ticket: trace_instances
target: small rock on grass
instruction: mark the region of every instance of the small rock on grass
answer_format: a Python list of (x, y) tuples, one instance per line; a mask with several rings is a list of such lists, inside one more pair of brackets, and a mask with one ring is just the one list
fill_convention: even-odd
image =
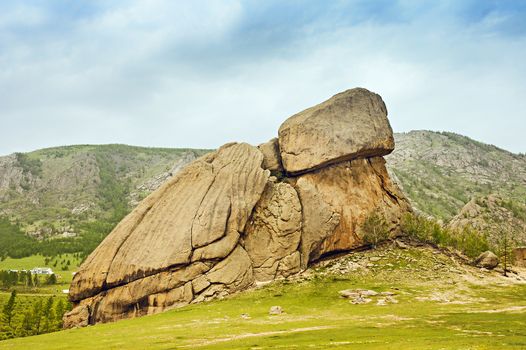
[(388, 303), (397, 304), (398, 302), (398, 300), (391, 296), (387, 296), (386, 295), (385, 300)]
[(341, 296), (345, 298), (351, 298), (362, 297), (375, 296), (379, 294), (379, 293), (373, 290), (353, 289), (346, 289), (348, 290), (343, 290), (339, 291), (340, 296)]
[(384, 299), (378, 299), (378, 300), (376, 304), (376, 305), (381, 306), (386, 306), (387, 304), (386, 300)]
[(272, 306), (269, 311), (269, 315), (279, 315), (283, 313), (283, 310), (281, 306)]
[(366, 304), (371, 302), (373, 300), (369, 298), (364, 298), (360, 296), (351, 301), (352, 304)]
[(385, 296), (394, 296), (395, 294), (395, 293), (387, 291), (385, 292), (381, 292), (380, 295)]
[(359, 297), (360, 295), (359, 291), (353, 290), (341, 290), (343, 291), (339, 291), (340, 296), (341, 296), (344, 298), (352, 299), (353, 298)]

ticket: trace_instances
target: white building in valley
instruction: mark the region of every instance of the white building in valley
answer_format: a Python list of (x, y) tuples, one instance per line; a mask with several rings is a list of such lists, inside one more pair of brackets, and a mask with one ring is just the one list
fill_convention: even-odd
[(30, 270), (31, 274), (45, 275), (49, 275), (53, 274), (53, 272), (51, 268), (43, 267), (36, 267)]

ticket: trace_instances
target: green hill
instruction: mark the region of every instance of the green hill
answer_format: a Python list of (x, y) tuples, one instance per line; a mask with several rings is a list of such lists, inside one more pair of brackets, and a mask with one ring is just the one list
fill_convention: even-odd
[[(114, 226), (125, 215), (145, 196), (185, 165), (208, 151), (204, 150), (149, 148), (119, 145), (79, 145), (44, 149), (28, 153), (18, 153), (0, 158), (0, 217), (8, 218), (20, 231), (37, 240), (53, 240), (42, 244), (48, 246), (45, 251), (71, 252), (81, 249), (88, 254)], [(19, 242), (25, 239), (15, 236)]]

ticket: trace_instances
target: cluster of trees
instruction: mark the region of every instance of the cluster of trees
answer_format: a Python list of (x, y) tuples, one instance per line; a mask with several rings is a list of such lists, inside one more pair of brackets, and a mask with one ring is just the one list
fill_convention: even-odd
[(114, 220), (106, 222), (102, 221), (95, 221), (83, 224), (79, 228), (82, 233), (79, 237), (49, 239), (38, 241), (25, 235), (19, 226), (10, 222), (7, 218), (0, 218), (0, 251), (0, 261), (8, 257), (15, 258), (21, 258), (38, 254), (49, 257), (53, 257), (68, 253), (74, 254), (78, 254), (80, 258), (84, 258), (91, 253), (118, 222), (118, 218), (116, 216)]
[(3, 242), (0, 245), (0, 260), (4, 259), (8, 256), (15, 258), (33, 255), (34, 253), (37, 242), (22, 233), (18, 225), (14, 225), (6, 218), (0, 218), (0, 242)]
[(51, 296), (47, 298), (41, 297), (33, 297), (29, 303), (27, 300), (20, 301), (16, 291), (13, 291), (10, 296), (1, 309), (0, 326), (0, 340), (16, 337), (20, 337), (41, 334), (56, 331), (62, 329), (62, 316), (70, 309), (70, 305), (62, 298), (58, 298)]
[(14, 271), (0, 270), (0, 281), (2, 288), (7, 289), (11, 288), (11, 287), (20, 285), (28, 288), (37, 287), (42, 284), (52, 285), (57, 283), (57, 277), (55, 274), (45, 275), (41, 277), (38, 275), (32, 275), (30, 271)]
[[(408, 213), (402, 218), (401, 227), (403, 233), (419, 241), (445, 247), (450, 247), (458, 250), (471, 258), (475, 258), (481, 253), (491, 248), (485, 236), (467, 226), (462, 229), (451, 229), (443, 226), (437, 221), (420, 216)], [(367, 217), (362, 227), (364, 242), (373, 246), (389, 238), (389, 228), (384, 218), (376, 212)]]
[(436, 221), (422, 216), (411, 214), (405, 214), (402, 220), (402, 231), (409, 236), (423, 242), (434, 244), (440, 246), (454, 248), (471, 258), (475, 258), (481, 253), (490, 249), (489, 243), (484, 235), (467, 226), (461, 229), (451, 229), (443, 226)]

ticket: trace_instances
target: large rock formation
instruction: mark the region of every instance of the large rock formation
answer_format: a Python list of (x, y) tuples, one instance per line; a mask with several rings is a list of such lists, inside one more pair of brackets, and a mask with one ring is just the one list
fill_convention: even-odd
[(299, 113), (291, 117), (282, 124), (279, 129), (279, 144), (283, 165), (286, 171), (290, 173), (304, 172), (330, 164), (352, 159), (387, 155), (394, 150), (394, 140), (392, 130), (387, 118), (387, 109), (380, 96), (361, 88), (355, 88), (338, 94), (324, 102)]
[(321, 104), (291, 117), (280, 128), (279, 137), (257, 147), (235, 143), (224, 145), (216, 151), (196, 160), (140, 203), (135, 210), (124, 219), (87, 259), (73, 279), (69, 296), (75, 308), (65, 316), (65, 327), (80, 326), (159, 312), (167, 309), (224, 296), (251, 287), (257, 282), (267, 281), (297, 273), (322, 256), (355, 248), (363, 244), (362, 224), (371, 213), (382, 214), (395, 236), (401, 215), (410, 209), (403, 195), (389, 179), (382, 156), (390, 152), (394, 146), (391, 128), (386, 117), (387, 111), (380, 96), (360, 88), (341, 93)]

